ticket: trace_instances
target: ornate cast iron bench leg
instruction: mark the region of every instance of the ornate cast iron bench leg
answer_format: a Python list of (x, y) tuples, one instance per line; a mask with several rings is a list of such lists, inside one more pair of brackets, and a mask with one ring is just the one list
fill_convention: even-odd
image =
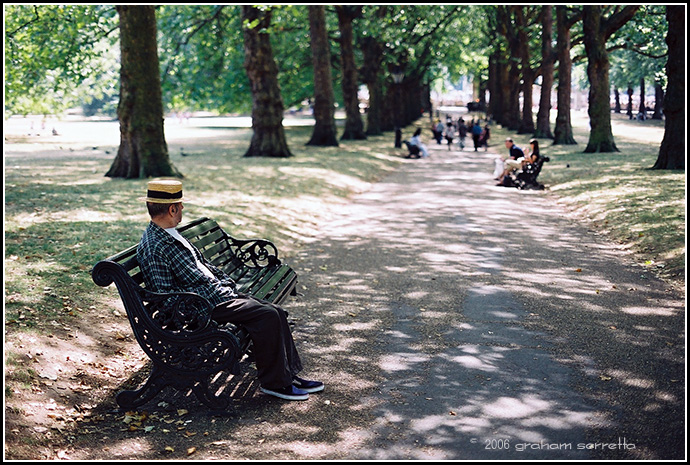
[(164, 380), (165, 379), (164, 372), (154, 365), (148, 379), (142, 387), (136, 390), (128, 390), (117, 393), (116, 400), (119, 406), (124, 409), (127, 410), (133, 409), (144, 404), (156, 396), (167, 384)]

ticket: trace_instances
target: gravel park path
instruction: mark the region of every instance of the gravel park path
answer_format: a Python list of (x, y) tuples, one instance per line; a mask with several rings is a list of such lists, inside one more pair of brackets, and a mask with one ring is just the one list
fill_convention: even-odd
[(494, 153), (433, 151), (430, 159), (412, 162), (358, 197), (304, 254), (305, 280), (309, 297), (304, 306), (315, 339), (309, 355), (327, 370), (330, 391), (354, 390), (350, 409), (367, 409), (367, 423), (360, 425), (358, 441), (345, 445), (342, 457), (361, 459), (526, 459), (678, 459), (684, 457), (685, 373), (685, 300), (633, 262), (622, 251), (571, 220), (546, 192), (524, 191), (496, 187), (490, 176)]

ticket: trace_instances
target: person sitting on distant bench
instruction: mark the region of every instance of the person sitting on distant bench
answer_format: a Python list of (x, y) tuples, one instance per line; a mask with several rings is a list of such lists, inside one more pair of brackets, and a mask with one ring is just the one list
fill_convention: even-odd
[[(510, 152), (510, 157), (504, 161), (504, 170), (499, 179), (499, 183), (496, 185), (504, 185), (506, 176), (510, 175), (512, 172), (522, 168), (531, 163), (535, 163), (540, 157), (538, 139), (532, 139), (529, 141), (530, 147), (525, 155), (521, 148), (520, 148), (513, 143), (512, 139), (508, 138), (505, 143)], [(515, 156), (519, 157), (516, 159), (512, 158)]]

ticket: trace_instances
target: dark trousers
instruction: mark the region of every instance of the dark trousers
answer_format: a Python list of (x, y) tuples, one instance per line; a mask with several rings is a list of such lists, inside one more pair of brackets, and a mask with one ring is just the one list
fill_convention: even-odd
[(280, 389), (290, 385), (294, 376), (302, 369), (302, 364), (295, 346), (286, 316), (286, 312), (278, 306), (251, 296), (240, 294), (237, 298), (217, 305), (213, 310), (212, 319), (220, 323), (227, 322), (240, 324), (248, 330), (253, 344), (253, 351), (260, 384), (266, 388)]

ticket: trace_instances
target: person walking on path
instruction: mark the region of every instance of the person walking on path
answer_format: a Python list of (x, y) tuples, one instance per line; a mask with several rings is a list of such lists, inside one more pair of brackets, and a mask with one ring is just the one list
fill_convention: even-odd
[(480, 138), (482, 133), (482, 129), (480, 125), (479, 120), (475, 120), (477, 121), (474, 121), (471, 127), (471, 131), (474, 147), (474, 151), (478, 151), (478, 149), (480, 145)]
[(447, 143), (448, 148), (449, 152), (451, 150), (453, 141), (455, 137), (455, 132), (454, 125), (452, 121), (447, 123), (445, 131), (445, 136)]
[(460, 151), (464, 150), (465, 146), (465, 139), (467, 135), (468, 130), (464, 120), (461, 116), (458, 121), (458, 142)]

